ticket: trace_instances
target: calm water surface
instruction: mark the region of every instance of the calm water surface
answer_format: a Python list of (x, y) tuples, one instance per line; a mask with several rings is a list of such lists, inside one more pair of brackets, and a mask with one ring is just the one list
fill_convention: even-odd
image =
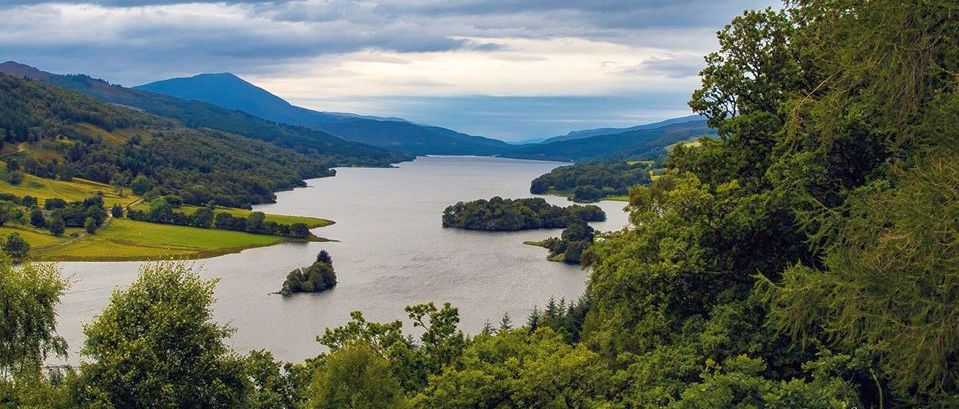
[[(340, 168), (336, 177), (308, 180), (309, 187), (279, 193), (277, 203), (256, 208), (269, 213), (315, 216), (335, 220), (337, 224), (314, 230), (317, 235), (340, 241), (323, 243), (289, 243), (193, 262), (202, 269), (203, 277), (220, 279), (216, 292), (215, 319), (238, 329), (229, 342), (240, 352), (267, 348), (279, 359), (299, 362), (323, 350), (314, 338), (326, 328), (344, 324), (353, 310), (362, 310), (368, 320), (383, 321), (405, 318), (403, 306), (430, 301), (451, 303), (459, 308), (463, 330), (476, 334), (487, 320), (495, 323), (507, 312), (519, 325), (535, 305), (543, 305), (550, 297), (574, 299), (582, 294), (587, 276), (579, 267), (545, 261), (547, 250), (522, 243), (559, 235), (560, 229), (501, 233), (477, 232), (441, 228), (441, 212), (448, 204), (498, 195), (507, 198), (529, 197), (529, 181), (561, 163), (478, 157), (421, 157), (392, 169)], [(82, 326), (92, 320), (106, 304), (112, 290), (128, 286), (135, 278), (140, 262), (113, 262), (109, 263), (61, 263), (62, 272), (74, 281), (59, 308), (58, 330), (70, 344), (70, 362), (76, 363), (83, 340)], [(327, 249), (333, 257), (339, 284), (329, 292), (284, 297), (270, 293), (279, 289), (288, 271), (311, 263), (320, 249)], [(592, 225), (600, 230), (619, 230), (627, 221), (622, 202), (601, 202), (609, 220)], [(549, 202), (565, 206), (571, 203), (560, 197), (546, 197)]]

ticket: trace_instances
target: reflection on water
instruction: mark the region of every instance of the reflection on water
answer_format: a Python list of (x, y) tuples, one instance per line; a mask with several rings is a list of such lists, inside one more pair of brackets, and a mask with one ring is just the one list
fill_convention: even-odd
[[(428, 301), (449, 302), (459, 308), (463, 329), (473, 334), (481, 329), (485, 321), (496, 322), (507, 312), (518, 325), (535, 305), (543, 305), (549, 297), (575, 299), (583, 293), (587, 274), (577, 267), (545, 261), (546, 249), (521, 244), (526, 240), (538, 240), (561, 233), (558, 229), (502, 233), (476, 232), (441, 228), (441, 212), (448, 204), (498, 195), (506, 198), (529, 197), (529, 181), (561, 163), (478, 157), (422, 157), (392, 169), (342, 168), (336, 177), (310, 180), (309, 187), (278, 194), (278, 203), (259, 207), (263, 212), (324, 217), (337, 221), (335, 225), (315, 230), (318, 235), (340, 241), (328, 243), (289, 243), (193, 262), (202, 268), (204, 277), (219, 279), (215, 318), (238, 329), (230, 342), (239, 352), (268, 348), (280, 359), (299, 362), (322, 351), (314, 339), (326, 328), (345, 324), (351, 311), (362, 310), (369, 320), (382, 321), (404, 318), (404, 306)], [(58, 330), (70, 343), (70, 362), (76, 362), (83, 339), (81, 326), (91, 320), (106, 304), (113, 288), (127, 286), (135, 279), (139, 262), (115, 263), (62, 263), (62, 271), (74, 281), (59, 308)], [(288, 270), (311, 263), (320, 249), (327, 249), (333, 257), (339, 283), (333, 290), (318, 294), (301, 294), (289, 297), (270, 294), (279, 289)], [(627, 224), (622, 202), (602, 202), (609, 220), (592, 225), (600, 230), (616, 230)], [(564, 198), (546, 197), (552, 204), (569, 205)]]

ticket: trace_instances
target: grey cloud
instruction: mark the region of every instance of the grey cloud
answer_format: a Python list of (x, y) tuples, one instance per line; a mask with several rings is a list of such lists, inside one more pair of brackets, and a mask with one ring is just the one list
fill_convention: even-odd
[(646, 75), (650, 74), (659, 75), (663, 75), (672, 78), (681, 78), (697, 76), (705, 64), (702, 56), (683, 56), (682, 57), (664, 58), (651, 58), (636, 66), (626, 68), (622, 72), (628, 75)]

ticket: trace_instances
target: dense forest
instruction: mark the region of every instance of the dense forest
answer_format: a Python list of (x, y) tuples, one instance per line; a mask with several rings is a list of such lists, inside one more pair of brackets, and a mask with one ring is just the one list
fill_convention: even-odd
[(651, 180), (651, 167), (650, 162), (636, 161), (596, 161), (558, 167), (548, 173), (538, 177), (531, 182), (530, 193), (537, 194), (544, 194), (552, 192), (570, 195), (572, 200), (579, 202), (594, 202), (609, 196), (626, 195), (631, 187), (643, 184), (648, 184)]
[(52, 265), (27, 263), (20, 269), (0, 262), (0, 310), (9, 312), (0, 323), (0, 402), (9, 407), (492, 408), (954, 408), (959, 406), (959, 205), (959, 11), (951, 1), (795, 0), (783, 11), (747, 11), (719, 32), (719, 50), (707, 56), (701, 84), (689, 104), (718, 131), (718, 137), (672, 151), (665, 175), (630, 192), (631, 229), (602, 235), (583, 257), (592, 268), (587, 292), (579, 302), (534, 311), (524, 326), (507, 319), (471, 337), (458, 330), (458, 312), (453, 306), (417, 305), (406, 309), (416, 337), (407, 336), (402, 322), (374, 323), (354, 312), (351, 322), (317, 337), (329, 350), (302, 364), (280, 364), (265, 350), (239, 356), (225, 344), (232, 330), (212, 321), (213, 283), (180, 264), (149, 264), (131, 287), (115, 292), (103, 313), (85, 329), (82, 365), (68, 370), (42, 371), (44, 357), (65, 352), (64, 341), (55, 334), (54, 308), (66, 285)]
[(459, 202), (446, 208), (443, 213), (442, 220), (443, 227), (452, 227), (473, 230), (500, 231), (510, 231), (545, 228), (563, 228), (576, 221), (604, 221), (606, 216), (602, 209), (594, 205), (575, 205), (564, 207), (552, 205), (541, 198), (505, 199), (498, 197), (494, 197), (489, 200), (482, 199), (468, 202)]
[(303, 179), (335, 174), (322, 161), (260, 141), (209, 129), (192, 129), (180, 127), (176, 122), (127, 108), (104, 104), (82, 95), (38, 82), (0, 74), (0, 128), (3, 134), (3, 150), (8, 153), (6, 162), (37, 176), (67, 180), (77, 177), (123, 186), (130, 185), (140, 176), (147, 179), (157, 194), (178, 194), (186, 203), (203, 205), (211, 201), (222, 206), (243, 207), (275, 200), (273, 192), (304, 185)]

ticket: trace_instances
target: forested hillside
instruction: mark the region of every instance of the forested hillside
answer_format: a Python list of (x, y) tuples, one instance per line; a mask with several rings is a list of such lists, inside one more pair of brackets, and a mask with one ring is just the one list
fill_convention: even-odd
[(592, 268), (587, 292), (577, 303), (550, 302), (520, 323), (506, 317), (477, 335), (460, 332), (454, 306), (418, 305), (406, 309), (415, 337), (405, 336), (403, 322), (372, 323), (357, 311), (348, 324), (317, 337), (330, 350), (305, 363), (283, 366), (262, 350), (239, 356), (226, 346), (231, 330), (213, 321), (214, 285), (183, 265), (148, 264), (131, 288), (115, 292), (107, 309), (85, 329), (84, 363), (65, 375), (41, 375), (43, 358), (64, 351), (63, 340), (55, 335), (53, 307), (65, 286), (49, 265), (28, 264), (18, 270), (0, 262), (0, 311), (10, 311), (0, 323), (0, 397), (10, 406), (67, 407), (554, 408), (954, 408), (959, 406), (959, 67), (959, 8), (947, 1), (796, 0), (783, 11), (748, 11), (718, 33), (720, 49), (708, 56), (689, 106), (706, 116), (719, 137), (671, 151), (667, 174), (630, 193), (631, 228), (600, 236), (582, 258)]
[(158, 194), (177, 194), (190, 204), (205, 204), (210, 201), (226, 206), (241, 207), (273, 201), (273, 192), (303, 185), (305, 178), (333, 175), (323, 162), (264, 142), (213, 130), (183, 128), (173, 121), (127, 108), (104, 104), (82, 95), (32, 80), (26, 80), (0, 74), (0, 128), (3, 134), (3, 161), (29, 173), (48, 178), (68, 179), (76, 177), (128, 187), (138, 177), (145, 177)]
[(152, 92), (126, 88), (84, 75), (56, 75), (37, 70), (27, 66), (9, 62), (0, 67), (0, 72), (8, 72), (16, 76), (25, 76), (78, 92), (105, 103), (117, 104), (140, 109), (153, 114), (173, 119), (190, 128), (209, 128), (232, 133), (264, 141), (321, 159), (329, 166), (383, 166), (412, 158), (407, 155), (392, 153), (380, 148), (344, 140), (324, 132), (303, 127), (280, 124), (242, 112), (224, 108), (200, 101), (182, 99)]

